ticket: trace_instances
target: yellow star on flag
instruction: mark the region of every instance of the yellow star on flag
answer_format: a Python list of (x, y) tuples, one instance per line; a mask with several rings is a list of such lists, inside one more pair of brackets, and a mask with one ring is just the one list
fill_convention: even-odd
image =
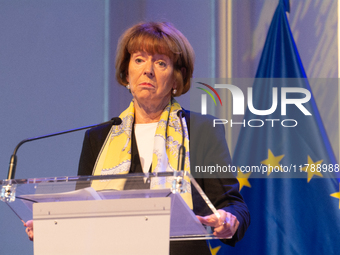
[(214, 248), (212, 248), (209, 242), (209, 247), (211, 254), (212, 255), (217, 255), (218, 251), (220, 250), (221, 246), (218, 246)]
[(239, 191), (241, 191), (242, 187), (245, 186), (251, 188), (251, 184), (249, 183), (248, 179), (251, 173), (252, 172), (246, 173), (242, 173), (239, 167), (237, 167), (238, 173), (237, 172), (237, 177), (236, 177), (239, 182)]
[(331, 196), (339, 199), (339, 210), (340, 208), (340, 183), (339, 186), (339, 192), (333, 193), (329, 196)]
[(309, 155), (308, 156), (308, 165), (305, 166), (300, 169), (306, 172), (307, 172), (307, 183), (309, 183), (313, 176), (316, 175), (322, 177), (323, 177), (322, 173), (317, 171), (317, 165), (319, 165), (324, 161), (322, 160), (315, 162), (313, 162), (313, 161)]
[(272, 171), (272, 169), (277, 168), (275, 169), (279, 168), (281, 172), (282, 171), (281, 167), (279, 163), (284, 156), (285, 155), (275, 156), (274, 155), (270, 149), (268, 149), (268, 158), (260, 162), (263, 164), (268, 166), (268, 167), (267, 175), (269, 176)]

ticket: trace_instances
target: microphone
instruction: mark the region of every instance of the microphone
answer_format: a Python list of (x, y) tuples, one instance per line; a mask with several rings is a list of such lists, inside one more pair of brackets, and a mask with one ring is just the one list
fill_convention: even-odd
[(116, 117), (111, 119), (111, 120), (106, 122), (93, 125), (81, 127), (79, 128), (68, 130), (36, 137), (26, 139), (21, 141), (15, 148), (10, 160), (8, 173), (7, 180), (14, 179), (15, 175), (17, 161), (17, 157), (16, 155), (18, 150), (21, 145), (27, 142), (38, 140), (51, 137), (69, 133), (78, 131), (86, 129), (93, 128), (104, 125), (108, 124), (115, 125), (119, 125), (123, 122), (122, 121), (119, 117)]
[(179, 110), (177, 113), (178, 118), (179, 117), (182, 130), (182, 143), (179, 149), (178, 163), (177, 170), (179, 171), (184, 170), (185, 161), (186, 151), (185, 147), (184, 146), (185, 134), (183, 126), (182, 117), (186, 116), (185, 115), (185, 112), (183, 110)]

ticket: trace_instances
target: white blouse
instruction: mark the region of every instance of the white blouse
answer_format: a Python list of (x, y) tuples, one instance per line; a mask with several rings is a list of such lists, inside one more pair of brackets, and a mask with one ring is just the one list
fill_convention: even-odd
[(153, 150), (154, 146), (154, 138), (158, 123), (159, 122), (154, 122), (156, 123), (139, 124), (135, 124), (134, 129), (135, 127), (135, 133), (136, 141), (140, 158), (141, 165), (144, 173), (148, 172), (152, 163)]

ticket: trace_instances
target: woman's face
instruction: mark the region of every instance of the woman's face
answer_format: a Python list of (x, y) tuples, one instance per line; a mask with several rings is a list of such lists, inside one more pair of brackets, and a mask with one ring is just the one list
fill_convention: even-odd
[(172, 61), (168, 56), (161, 54), (156, 54), (152, 55), (143, 51), (139, 51), (131, 55), (128, 69), (127, 80), (129, 82), (132, 95), (140, 104), (156, 107), (168, 103), (171, 97), (171, 90), (176, 87), (173, 75), (173, 65)]

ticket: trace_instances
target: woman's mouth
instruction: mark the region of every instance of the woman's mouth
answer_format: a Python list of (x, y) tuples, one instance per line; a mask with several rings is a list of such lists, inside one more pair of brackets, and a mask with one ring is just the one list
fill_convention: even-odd
[(153, 88), (155, 86), (150, 83), (144, 82), (143, 82), (138, 85), (142, 86), (149, 87)]

